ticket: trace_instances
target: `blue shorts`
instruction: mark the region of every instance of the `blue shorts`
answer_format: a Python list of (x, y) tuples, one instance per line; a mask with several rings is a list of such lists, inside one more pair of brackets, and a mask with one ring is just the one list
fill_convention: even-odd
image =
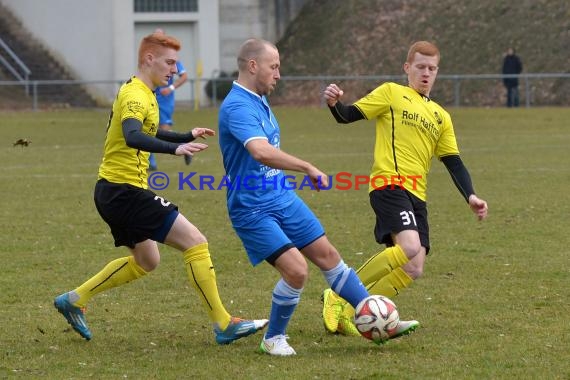
[(296, 197), (294, 202), (282, 209), (256, 212), (247, 218), (240, 218), (234, 225), (234, 229), (244, 245), (250, 261), (254, 266), (265, 260), (272, 263), (283, 253), (294, 246), (300, 250), (325, 234), (323, 227), (315, 215), (300, 198)]

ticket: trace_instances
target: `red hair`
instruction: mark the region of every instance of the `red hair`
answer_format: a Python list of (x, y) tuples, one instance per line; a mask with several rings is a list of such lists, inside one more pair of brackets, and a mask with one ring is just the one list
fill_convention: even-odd
[(434, 57), (435, 55), (440, 60), (440, 53), (438, 47), (434, 44), (430, 42), (426, 41), (419, 41), (412, 44), (408, 52), (406, 62), (411, 64), (414, 59), (415, 53), (419, 53), (423, 55)]
[(159, 55), (159, 50), (163, 48), (170, 48), (179, 51), (181, 47), (179, 40), (174, 37), (166, 35), (161, 31), (155, 31), (155, 32), (143, 38), (140, 44), (138, 54), (138, 66), (141, 67), (144, 61), (144, 57), (148, 54)]

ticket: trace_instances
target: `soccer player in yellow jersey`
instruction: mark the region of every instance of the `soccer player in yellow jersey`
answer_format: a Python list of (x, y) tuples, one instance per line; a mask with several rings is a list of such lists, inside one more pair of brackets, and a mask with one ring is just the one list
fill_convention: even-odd
[[(438, 48), (430, 42), (418, 41), (411, 46), (403, 67), (408, 79), (408, 86), (391, 83), (384, 83), (352, 105), (344, 105), (339, 100), (344, 92), (335, 84), (331, 84), (324, 90), (324, 97), (332, 114), (339, 123), (349, 123), (364, 119), (376, 119), (376, 138), (369, 190), (370, 202), (376, 216), (375, 237), (378, 243), (385, 244), (386, 248), (373, 256), (358, 269), (357, 273), (371, 294), (394, 297), (421, 275), (430, 246), (426, 202), (427, 177), (433, 155), (441, 160), (448, 170), (455, 184), (473, 212), (482, 220), (487, 216), (487, 203), (475, 194), (469, 174), (460, 157), (450, 115), (429, 97), (437, 75), (440, 56)], [(358, 334), (351, 322), (354, 310), (328, 288), (323, 295), (324, 304), (323, 315), (325, 326), (328, 331), (351, 335)], [(412, 321), (415, 327), (419, 326), (418, 321)]]
[(157, 241), (181, 250), (190, 282), (200, 296), (210, 319), (213, 323), (216, 342), (220, 344), (229, 344), (235, 340), (252, 334), (266, 326), (268, 320), (246, 320), (230, 316), (224, 307), (218, 293), (216, 279), (207, 241), (203, 234), (179, 212), (176, 205), (147, 189), (147, 173), (150, 152), (183, 155), (191, 155), (207, 148), (206, 144), (190, 142), (198, 136), (215, 135), (213, 130), (205, 128), (196, 128), (186, 134), (159, 129), (159, 112), (156, 98), (153, 90), (166, 84), (177, 71), (176, 64), (180, 44), (178, 40), (163, 33), (155, 33), (145, 37), (140, 44), (138, 55), (138, 73), (122, 85), (114, 102), (108, 125), (103, 157), (94, 194), (95, 204), (100, 215), (109, 226), (116, 245), (129, 247), (131, 255), (111, 261), (101, 271), (73, 290), (62, 294), (55, 298), (54, 305), (72, 327), (87, 341), (93, 337), (87, 325), (83, 309), (91, 298), (97, 294), (141, 278), (158, 266), (160, 257)]

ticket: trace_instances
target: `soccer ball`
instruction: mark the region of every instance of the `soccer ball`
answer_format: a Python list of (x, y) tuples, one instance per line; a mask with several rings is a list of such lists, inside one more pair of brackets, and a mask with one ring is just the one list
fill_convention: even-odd
[(398, 326), (399, 320), (399, 314), (396, 305), (389, 298), (378, 295), (371, 295), (360, 302), (355, 309), (355, 315), (354, 322), (356, 327), (362, 336), (379, 344), (389, 339), (389, 332)]

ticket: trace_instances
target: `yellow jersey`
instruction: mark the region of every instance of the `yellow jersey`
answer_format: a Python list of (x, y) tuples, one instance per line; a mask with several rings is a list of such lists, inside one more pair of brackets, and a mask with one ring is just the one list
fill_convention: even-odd
[(109, 119), (104, 147), (104, 153), (102, 162), (99, 168), (98, 177), (114, 183), (126, 183), (137, 187), (148, 188), (148, 177), (147, 170), (149, 166), (149, 153), (138, 149), (127, 147), (123, 133), (122, 122), (126, 119), (132, 118), (139, 120), (142, 124), (142, 132), (150, 136), (156, 136), (159, 120), (159, 111), (156, 97), (152, 90), (138, 78), (133, 76), (121, 86), (113, 105)]
[(370, 178), (369, 191), (399, 184), (422, 200), (426, 201), (427, 177), (430, 168), (433, 155), (439, 158), (449, 155), (458, 155), (459, 152), (450, 115), (439, 105), (427, 97), (420, 94), (410, 87), (388, 82), (381, 85), (354, 104), (368, 120), (376, 119), (376, 136), (374, 152), (374, 161)]

